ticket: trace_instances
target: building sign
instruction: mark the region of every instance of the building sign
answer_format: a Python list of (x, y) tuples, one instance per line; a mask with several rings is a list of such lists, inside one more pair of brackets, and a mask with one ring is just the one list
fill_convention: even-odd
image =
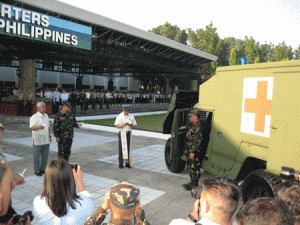
[(91, 50), (91, 42), (92, 28), (90, 27), (60, 19), (50, 16), (22, 8), (16, 7), (8, 4), (0, 3), (0, 34), (12, 35), (37, 40), (60, 44)]

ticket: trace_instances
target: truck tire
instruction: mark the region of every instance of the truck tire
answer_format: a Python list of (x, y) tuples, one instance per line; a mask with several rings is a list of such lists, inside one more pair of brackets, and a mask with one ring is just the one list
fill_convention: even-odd
[(282, 182), (280, 177), (266, 171), (262, 169), (251, 172), (248, 176), (247, 176), (242, 185), (242, 194), (243, 202), (245, 203), (248, 201), (261, 197), (274, 197), (274, 194), (277, 186), (282, 183)]
[(186, 162), (180, 158), (174, 159), (176, 160), (171, 160), (170, 157), (171, 142), (171, 138), (169, 138), (166, 143), (165, 148), (165, 162), (167, 167), (169, 171), (175, 173), (179, 173), (183, 171), (185, 167)]

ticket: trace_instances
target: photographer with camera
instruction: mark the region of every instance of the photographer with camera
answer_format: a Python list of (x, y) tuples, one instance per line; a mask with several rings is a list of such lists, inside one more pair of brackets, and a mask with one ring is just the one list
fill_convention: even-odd
[[(62, 158), (58, 157), (48, 163), (45, 173), (42, 194), (36, 197), (33, 202), (34, 215), (38, 223), (43, 225), (54, 224), (83, 224), (94, 210), (94, 205), (90, 197), (91, 197), (90, 193), (86, 191), (83, 183), (82, 172), (80, 165), (78, 165), (77, 170), (70, 165), (67, 161)], [(76, 187), (75, 183), (77, 184), (78, 194), (76, 192)]]
[(240, 193), (239, 192), (239, 188), (235, 184), (228, 182), (225, 178), (219, 177), (221, 178), (208, 178), (204, 180), (201, 187), (194, 188), (191, 193), (193, 197), (197, 199), (194, 204), (192, 212), (188, 215), (186, 219), (176, 219), (171, 222), (170, 225), (186, 225), (191, 224), (214, 225), (230, 225), (232, 222), (232, 217), (236, 210), (238, 206)]
[[(11, 191), (18, 185), (25, 183), (25, 182), (24, 178), (19, 176), (17, 177), (13, 176), (13, 174), (12, 170), (7, 163), (5, 157), (2, 153), (2, 149), (0, 145), (0, 182), (1, 180), (0, 187), (0, 225), (9, 224), (15, 224), (19, 222), (21, 216), (17, 215), (15, 211), (12, 207), (11, 198)], [(27, 212), (27, 213), (23, 215), (23, 219), (22, 221), (24, 222), (19, 224), (24, 224), (31, 225), (30, 221), (34, 218), (31, 217), (31, 212)], [(2, 124), (4, 120), (4, 117), (0, 115), (0, 142), (2, 139), (2, 134), (4, 130), (3, 124)], [(15, 214), (16, 218), (14, 219)]]

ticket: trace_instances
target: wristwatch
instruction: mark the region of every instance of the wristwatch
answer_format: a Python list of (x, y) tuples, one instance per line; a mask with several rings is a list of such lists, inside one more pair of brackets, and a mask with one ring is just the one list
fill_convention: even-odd
[(195, 223), (198, 221), (190, 214), (188, 216), (191, 221)]

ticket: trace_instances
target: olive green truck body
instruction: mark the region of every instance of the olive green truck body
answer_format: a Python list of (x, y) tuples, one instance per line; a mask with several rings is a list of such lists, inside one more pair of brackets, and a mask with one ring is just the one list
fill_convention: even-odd
[[(219, 67), (216, 75), (201, 85), (199, 89), (199, 101), (192, 107), (203, 112), (203, 130), (207, 144), (201, 150), (205, 155), (202, 168), (213, 174), (227, 177), (232, 180), (240, 181), (245, 179), (251, 172), (264, 170), (267, 175), (271, 175), (273, 180), (278, 181), (281, 167), (285, 166), (300, 170), (300, 115), (300, 60), (246, 65)], [(174, 113), (171, 134), (172, 138), (169, 142), (169, 150), (166, 154), (166, 164), (170, 170), (170, 162), (176, 163), (175, 167), (179, 165), (178, 157), (184, 160), (183, 152), (184, 144), (184, 137), (187, 130), (187, 113), (192, 109), (177, 109)], [(179, 118), (184, 117), (185, 121)]]

